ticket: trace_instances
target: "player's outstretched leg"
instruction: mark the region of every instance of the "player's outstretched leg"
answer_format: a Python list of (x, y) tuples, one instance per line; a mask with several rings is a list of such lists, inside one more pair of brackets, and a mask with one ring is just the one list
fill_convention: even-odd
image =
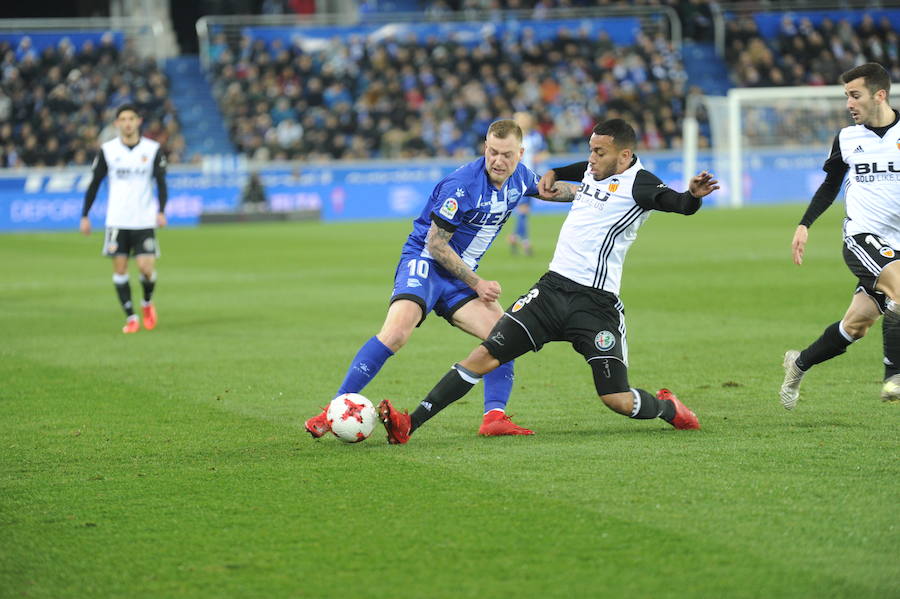
[(658, 391), (656, 397), (661, 402), (671, 402), (674, 407), (674, 417), (669, 422), (673, 427), (679, 430), (694, 430), (701, 429), (697, 416), (678, 399), (677, 396), (668, 389), (664, 388)]
[(797, 403), (799, 396), (799, 388), (803, 376), (811, 367), (845, 353), (849, 345), (857, 340), (845, 328), (841, 320), (826, 327), (821, 336), (805, 349), (801, 351), (791, 350), (785, 353), (783, 365), (785, 369), (785, 376), (781, 387), (780, 394), (782, 405), (788, 410), (793, 410)]
[(314, 438), (319, 438), (321, 437), (331, 430), (331, 428), (327, 418), (327, 411), (324, 407), (321, 413), (305, 421), (305, 430)]
[(533, 431), (515, 424), (505, 412), (505, 408), (509, 400), (514, 379), (514, 361), (509, 361), (483, 376), (484, 386), (484, 404), (485, 412), (482, 424), (479, 428), (478, 434), (484, 436), (533, 435)]
[(784, 356), (783, 364), (785, 371), (784, 379), (780, 391), (780, 399), (784, 408), (788, 410), (793, 410), (797, 403), (799, 396), (799, 390), (801, 382), (805, 372), (798, 367), (796, 363), (800, 353), (798, 350), (788, 350)]
[(392, 405), (389, 400), (386, 399), (378, 404), (378, 413), (381, 420), (385, 427), (389, 444), (406, 444), (409, 440), (411, 432), (411, 419), (407, 411), (401, 412), (395, 409)]

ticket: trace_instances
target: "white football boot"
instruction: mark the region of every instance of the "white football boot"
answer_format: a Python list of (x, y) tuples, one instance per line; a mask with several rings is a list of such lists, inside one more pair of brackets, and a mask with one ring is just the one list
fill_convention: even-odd
[(881, 399), (886, 402), (895, 402), (900, 401), (900, 374), (891, 376), (885, 381), (881, 393)]
[(780, 391), (780, 397), (783, 407), (788, 410), (793, 410), (797, 403), (799, 396), (799, 389), (802, 378), (806, 372), (797, 367), (796, 362), (800, 352), (796, 350), (790, 350), (785, 353), (783, 365), (785, 369), (785, 376)]

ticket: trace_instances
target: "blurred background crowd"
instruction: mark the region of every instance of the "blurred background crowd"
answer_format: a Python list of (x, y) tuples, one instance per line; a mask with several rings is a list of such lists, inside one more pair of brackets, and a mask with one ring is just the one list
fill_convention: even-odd
[(133, 102), (144, 114), (143, 135), (163, 143), (172, 161), (181, 161), (184, 145), (174, 107), (168, 97), (168, 81), (153, 60), (139, 58), (129, 42), (119, 51), (110, 36), (105, 36), (98, 45), (88, 41), (77, 49), (66, 37), (56, 46), (36, 52), (27, 36), (14, 47), (7, 42), (0, 43), (0, 167), (88, 165), (96, 154), (100, 144), (117, 135), (112, 125), (117, 105)]

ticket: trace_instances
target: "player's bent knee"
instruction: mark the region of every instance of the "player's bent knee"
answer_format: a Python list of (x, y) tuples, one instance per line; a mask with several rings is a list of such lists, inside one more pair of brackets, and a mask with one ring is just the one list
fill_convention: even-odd
[(598, 395), (607, 407), (621, 414), (630, 414), (633, 406), (633, 398), (628, 381), (627, 368), (621, 360), (613, 357), (594, 357), (588, 361), (594, 376), (595, 387)]
[(606, 406), (617, 413), (627, 415), (631, 414), (633, 407), (634, 397), (631, 391), (601, 395), (600, 398)]
[(376, 336), (380, 341), (394, 353), (398, 351), (409, 341), (412, 331), (401, 330), (396, 328), (384, 328)]
[(467, 358), (459, 364), (466, 369), (477, 374), (482, 375), (495, 369), (502, 363), (490, 353), (486, 347), (482, 345), (478, 345), (470, 354)]
[(871, 322), (865, 322), (851, 323), (843, 322), (842, 326), (845, 332), (855, 340), (860, 339), (865, 336), (873, 323)]

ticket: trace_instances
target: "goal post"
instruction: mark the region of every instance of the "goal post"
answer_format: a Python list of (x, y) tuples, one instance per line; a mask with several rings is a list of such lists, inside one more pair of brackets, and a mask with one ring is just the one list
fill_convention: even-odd
[[(760, 178), (766, 176), (765, 162), (773, 156), (813, 154), (823, 162), (834, 136), (839, 129), (850, 124), (842, 86), (804, 86), (798, 87), (732, 88), (726, 96), (693, 95), (688, 99), (683, 127), (683, 162), (685, 187), (701, 163), (711, 168), (721, 182), (726, 199), (719, 204), (738, 208), (751, 201), (752, 191)], [(751, 162), (762, 168), (750, 169)], [(779, 176), (774, 170), (771, 176)]]

